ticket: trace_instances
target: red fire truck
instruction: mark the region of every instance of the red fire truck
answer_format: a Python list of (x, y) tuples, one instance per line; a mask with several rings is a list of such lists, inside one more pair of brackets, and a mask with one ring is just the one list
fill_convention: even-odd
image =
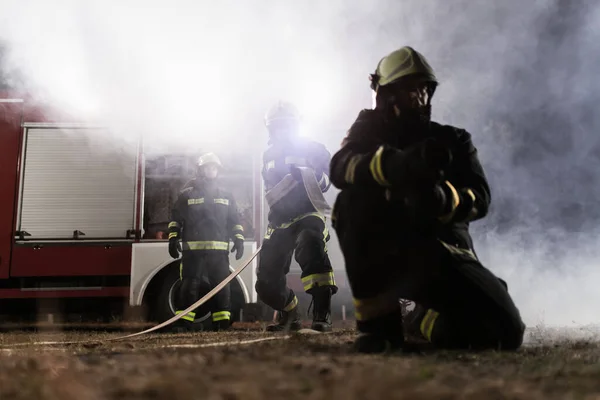
[[(131, 306), (146, 305), (154, 320), (164, 320), (174, 314), (173, 298), (179, 284), (179, 262), (168, 255), (166, 235), (170, 209), (179, 190), (193, 175), (198, 154), (155, 154), (145, 148), (142, 139), (122, 144), (104, 127), (76, 121), (40, 106), (26, 97), (0, 96), (0, 252), (0, 299), (121, 298)], [(262, 182), (260, 176), (260, 155), (227, 154), (221, 156), (227, 168), (220, 182), (235, 195), (246, 232), (245, 256), (239, 262), (230, 257), (232, 270), (246, 261), (259, 245), (264, 219)], [(254, 288), (256, 264), (256, 260), (231, 284), (234, 320), (238, 318), (244, 305), (258, 302)], [(298, 292), (302, 292), (297, 265), (290, 277), (290, 283)], [(110, 139), (117, 143), (112, 148), (105, 145)], [(208, 312), (196, 312), (209, 318)]]
[[(53, 298), (128, 298), (131, 306), (147, 305), (156, 319), (163, 320), (174, 314), (173, 297), (179, 283), (179, 263), (168, 255), (166, 236), (169, 212), (179, 190), (194, 174), (194, 163), (199, 154), (152, 154), (144, 150), (142, 139), (120, 143), (105, 127), (78, 122), (42, 107), (27, 99), (4, 95), (0, 100), (0, 198), (0, 299)], [(247, 235), (245, 257), (238, 261), (231, 257), (232, 270), (244, 262), (256, 250), (258, 235), (262, 230), (262, 203), (259, 177), (255, 176), (255, 157), (230, 154), (236, 161), (229, 164), (226, 155), (221, 156), (229, 167), (221, 178), (221, 183), (237, 197)], [(234, 316), (238, 315), (243, 304), (257, 302), (254, 286), (256, 261), (232, 283)], [(105, 145), (110, 140), (115, 140), (115, 147)]]

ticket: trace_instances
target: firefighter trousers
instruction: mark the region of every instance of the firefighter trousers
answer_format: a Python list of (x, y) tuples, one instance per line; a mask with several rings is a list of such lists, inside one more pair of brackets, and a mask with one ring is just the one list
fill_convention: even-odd
[[(229, 260), (227, 251), (213, 250), (183, 250), (181, 266), (181, 282), (178, 305), (181, 311), (185, 309), (197, 301), (201, 295), (206, 293), (211, 290), (226, 278), (230, 274), (229, 267)], [(211, 299), (209, 306), (212, 316), (213, 322), (230, 320), (230, 286), (228, 284)], [(181, 318), (187, 321), (193, 322), (196, 314), (192, 312)]]
[(504, 282), (481, 264), (473, 251), (465, 246), (458, 247), (434, 238), (414, 240), (404, 240), (368, 237), (362, 232), (347, 231), (338, 233), (354, 298), (358, 330), (369, 333), (394, 332), (390, 324), (402, 325), (398, 298), (411, 299), (428, 311), (422, 317), (412, 322), (424, 337), (439, 348), (472, 349), (497, 349), (510, 350), (518, 348), (522, 343), (525, 326)]
[(293, 254), (302, 271), (301, 277), (304, 289), (309, 294), (318, 287), (331, 287), (333, 293), (337, 292), (332, 266), (327, 251), (327, 242), (329, 238), (329, 233), (323, 217), (316, 214), (310, 214), (301, 217), (289, 223), (274, 228), (269, 226), (262, 245), (257, 272), (257, 281), (255, 287), (258, 295), (263, 302), (272, 308), (279, 311), (290, 311), (296, 307), (298, 301), (294, 293), (287, 285), (286, 276), (289, 271)]

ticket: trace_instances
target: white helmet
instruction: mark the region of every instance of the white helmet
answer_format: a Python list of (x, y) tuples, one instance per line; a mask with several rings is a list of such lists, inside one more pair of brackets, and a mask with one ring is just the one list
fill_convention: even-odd
[(198, 168), (208, 164), (213, 163), (217, 165), (218, 167), (222, 167), (221, 161), (220, 160), (217, 155), (211, 152), (209, 153), (203, 154), (203, 155), (199, 157), (197, 164)]
[(288, 121), (294, 123), (298, 123), (300, 120), (300, 115), (298, 109), (292, 103), (285, 101), (279, 101), (269, 109), (265, 116), (265, 124), (268, 128), (272, 123), (276, 123), (278, 121)]

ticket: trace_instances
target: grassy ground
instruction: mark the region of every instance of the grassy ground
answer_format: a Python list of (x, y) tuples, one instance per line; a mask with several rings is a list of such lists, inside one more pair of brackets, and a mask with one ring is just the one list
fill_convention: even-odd
[[(168, 335), (151, 334), (137, 339), (101, 342), (123, 334), (102, 332), (0, 332), (0, 399), (170, 399), (325, 399), (476, 399), (600, 399), (600, 348), (595, 331), (570, 332), (537, 328), (529, 332), (527, 345), (515, 353), (426, 352), (411, 355), (371, 356), (353, 354), (350, 347), (356, 333), (349, 329), (339, 329), (328, 335), (274, 335), (263, 332), (260, 327), (246, 325), (225, 334), (207, 333)], [(254, 340), (274, 336), (278, 339), (260, 342), (204, 347), (216, 343)], [(56, 341), (88, 341), (63, 345), (34, 343)]]

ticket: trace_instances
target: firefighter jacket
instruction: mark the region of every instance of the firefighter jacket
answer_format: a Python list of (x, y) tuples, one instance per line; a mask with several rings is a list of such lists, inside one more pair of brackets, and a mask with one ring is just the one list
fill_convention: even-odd
[[(332, 218), (334, 226), (349, 225), (343, 221), (336, 221), (336, 217), (342, 210), (345, 218), (354, 218), (353, 225), (374, 233), (383, 230), (382, 235), (412, 237), (418, 231), (426, 235), (433, 235), (444, 242), (472, 248), (471, 238), (468, 233), (468, 223), (486, 216), (491, 199), (490, 188), (469, 133), (462, 129), (431, 122), (418, 132), (403, 131), (384, 119), (379, 110), (362, 110), (342, 143), (342, 148), (333, 156), (330, 167), (332, 184), (342, 190), (335, 203)], [(410, 171), (418, 156), (411, 159), (411, 149), (428, 140), (434, 140), (451, 154), (451, 162), (446, 166), (441, 183), (452, 195), (452, 206), (447, 214), (434, 219), (423, 229), (417, 227), (402, 202), (395, 202), (395, 193), (404, 188), (392, 186), (391, 181), (403, 182), (392, 175), (397, 174), (408, 180), (419, 178)], [(391, 153), (400, 156), (406, 155), (407, 162), (392, 164), (384, 156)]]
[[(272, 143), (263, 154), (262, 176), (267, 194), (285, 179), (289, 179), (294, 167), (302, 168), (303, 167), (313, 169), (320, 192), (325, 192), (330, 188), (331, 184), (329, 177), (329, 163), (332, 156), (323, 144), (303, 138), (295, 138), (291, 140)], [(292, 222), (308, 214), (315, 213), (315, 209), (307, 195), (303, 185), (299, 185), (290, 191), (283, 190), (284, 194), (275, 207), (271, 205), (268, 218), (271, 225), (276, 226)]]
[(195, 250), (228, 251), (230, 240), (244, 240), (243, 229), (239, 221), (239, 216), (235, 200), (231, 194), (221, 189), (213, 182), (208, 182), (196, 179), (186, 185), (179, 195), (172, 210), (172, 217), (169, 226), (169, 239), (176, 238), (181, 239), (183, 243), (183, 250)]

